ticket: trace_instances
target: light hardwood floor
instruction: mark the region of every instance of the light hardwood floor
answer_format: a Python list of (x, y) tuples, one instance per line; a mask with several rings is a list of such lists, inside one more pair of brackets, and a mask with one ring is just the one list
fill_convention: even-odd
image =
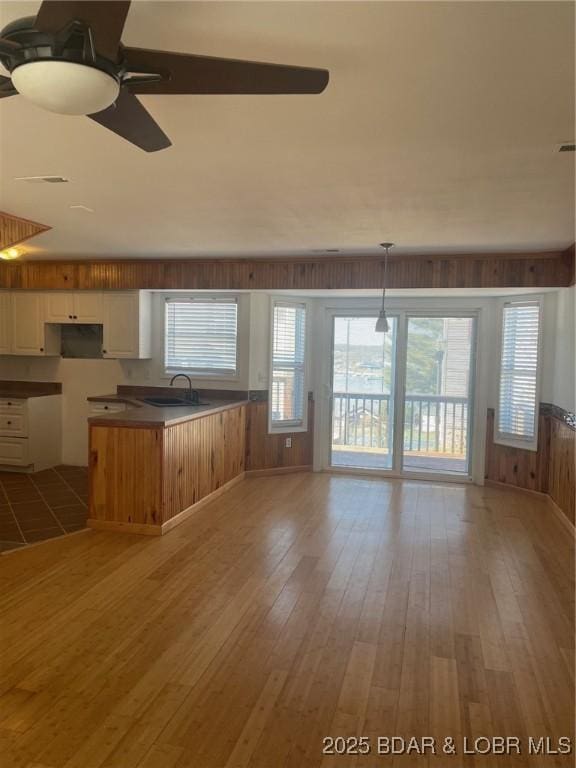
[(573, 541), (543, 500), (518, 491), (302, 473), (246, 480), (161, 539), (93, 530), (0, 557), (2, 648), (0, 762), (3, 768), (282, 768), (396, 766), (572, 766), (574, 757), (444, 757), (322, 756), (322, 737), (357, 734), (371, 737), (373, 750), (378, 736), (470, 737), (501, 735), (522, 738), (571, 736), (574, 720)]

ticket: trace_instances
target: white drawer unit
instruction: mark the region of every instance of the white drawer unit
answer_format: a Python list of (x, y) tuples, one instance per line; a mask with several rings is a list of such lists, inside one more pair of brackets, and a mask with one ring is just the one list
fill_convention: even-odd
[(0, 468), (19, 469), (23, 471), (39, 471), (60, 464), (62, 451), (62, 434), (61, 395), (47, 395), (25, 399), (6, 397), (0, 398)]
[(10, 436), (27, 437), (27, 422), (25, 413), (21, 414), (16, 413), (12, 414), (7, 414), (0, 412), (0, 436)]
[(23, 399), (19, 399), (9, 398), (3, 397), (5, 398), (0, 398), (0, 413), (8, 414), (11, 413), (24, 413), (26, 410), (26, 406), (27, 400)]
[(28, 456), (29, 444), (28, 439), (20, 439), (12, 437), (6, 437), (0, 436), (0, 465), (4, 465), (10, 467), (26, 467), (30, 464)]
[(101, 401), (99, 402), (90, 402), (90, 416), (104, 415), (111, 413), (116, 413), (125, 411), (128, 404), (114, 401), (106, 402)]

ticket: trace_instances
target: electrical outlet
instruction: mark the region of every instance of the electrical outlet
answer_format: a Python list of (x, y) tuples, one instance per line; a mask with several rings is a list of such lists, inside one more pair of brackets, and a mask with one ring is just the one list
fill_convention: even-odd
[(291, 448), (292, 446), (292, 439), (293, 438), (289, 437), (285, 439), (285, 447), (287, 448)]

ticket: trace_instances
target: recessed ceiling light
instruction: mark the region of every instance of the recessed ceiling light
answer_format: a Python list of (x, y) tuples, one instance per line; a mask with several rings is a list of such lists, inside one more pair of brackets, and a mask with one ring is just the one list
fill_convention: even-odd
[(49, 175), (47, 176), (33, 176), (15, 177), (15, 181), (23, 181), (29, 183), (67, 183), (71, 180), (61, 176)]
[(13, 260), (18, 258), (20, 254), (17, 248), (11, 247), (0, 252), (0, 258), (4, 260)]

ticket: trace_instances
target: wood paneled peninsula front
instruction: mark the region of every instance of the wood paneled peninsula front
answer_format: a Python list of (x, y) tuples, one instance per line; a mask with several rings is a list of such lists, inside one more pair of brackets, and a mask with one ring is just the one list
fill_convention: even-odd
[(95, 528), (111, 529), (143, 534), (161, 535), (185, 519), (201, 504), (221, 493), (243, 477), (245, 466), (246, 401), (213, 401), (207, 406), (162, 407), (144, 406), (120, 413), (89, 418), (89, 463), (90, 493), (88, 526)]

